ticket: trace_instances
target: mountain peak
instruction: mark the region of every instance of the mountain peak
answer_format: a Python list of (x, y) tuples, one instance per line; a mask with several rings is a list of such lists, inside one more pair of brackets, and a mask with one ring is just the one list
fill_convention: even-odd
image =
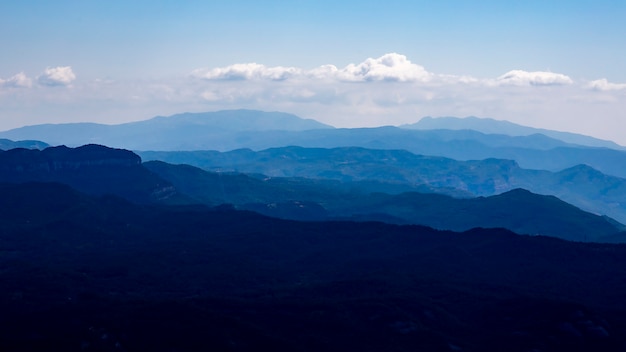
[(297, 131), (315, 129), (329, 129), (334, 127), (316, 121), (311, 119), (304, 119), (292, 114), (281, 112), (268, 112), (256, 110), (242, 109), (236, 110), (223, 110), (212, 112), (208, 112), (192, 113), (188, 112), (165, 117), (159, 116), (147, 121), (138, 122), (134, 124), (159, 123), (166, 123), (170, 124), (185, 123), (192, 124), (198, 126), (209, 126), (222, 129), (228, 131), (266, 131), (270, 130)]
[(159, 116), (146, 120), (114, 125), (86, 123), (72, 123), (57, 125), (36, 125), (0, 132), (0, 138), (43, 140), (52, 145), (62, 145), (78, 146), (86, 144), (99, 144), (134, 150), (167, 149), (189, 150), (206, 149), (209, 144), (211, 148), (236, 149), (239, 142), (249, 139), (259, 132), (274, 132), (278, 134), (289, 132), (299, 132), (307, 130), (330, 130), (335, 128), (310, 119), (304, 119), (292, 114), (277, 112), (268, 112), (252, 110), (222, 110), (213, 112), (185, 113), (168, 116)]

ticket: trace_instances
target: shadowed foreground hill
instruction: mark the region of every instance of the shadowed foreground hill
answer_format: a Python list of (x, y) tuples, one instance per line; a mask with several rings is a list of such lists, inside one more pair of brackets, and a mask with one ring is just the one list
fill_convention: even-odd
[(184, 207), (170, 208), (135, 205), (114, 197), (93, 198), (59, 184), (1, 184), (0, 223), (0, 351), (60, 350), (69, 351), (263, 351), (403, 351), (412, 350), (435, 351), (623, 351), (626, 346), (626, 302), (626, 246), (573, 243), (550, 238), (521, 236), (502, 230), (477, 229), (462, 233), (436, 231), (426, 227), (344, 222), (297, 222), (274, 219), (247, 212)]

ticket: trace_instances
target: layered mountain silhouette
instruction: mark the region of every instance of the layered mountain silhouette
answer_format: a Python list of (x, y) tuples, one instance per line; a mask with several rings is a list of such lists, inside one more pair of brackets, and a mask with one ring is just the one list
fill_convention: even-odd
[(285, 147), (256, 151), (246, 149), (227, 152), (207, 151), (183, 152), (144, 152), (138, 153), (146, 160), (160, 160), (175, 164), (190, 164), (210, 171), (261, 174), (271, 177), (299, 177), (317, 179), (328, 179), (346, 182), (361, 181), (374, 181), (378, 184), (394, 185), (396, 189), (371, 188), (372, 192), (382, 191), (388, 193), (415, 191), (442, 193), (459, 197), (478, 196), (491, 196), (518, 188), (524, 188), (538, 194), (554, 195), (578, 207), (596, 214), (610, 216), (626, 224), (626, 203), (623, 198), (626, 193), (626, 179), (606, 175), (586, 165), (578, 165), (558, 172), (524, 169), (512, 160), (491, 159), (467, 161), (459, 161), (447, 158), (418, 155), (402, 150), (380, 150), (360, 148), (317, 148)]
[(209, 205), (225, 203), (271, 216), (288, 219), (303, 220), (321, 220), (344, 219), (366, 221), (376, 220), (390, 223), (427, 225), (439, 229), (463, 231), (477, 227), (506, 228), (518, 233), (550, 236), (576, 241), (603, 241), (605, 237), (615, 235), (623, 226), (607, 218), (585, 212), (552, 196), (541, 196), (522, 189), (515, 189), (496, 196), (460, 199), (441, 194), (410, 192), (392, 194), (377, 192), (372, 194), (371, 185), (381, 187), (380, 184), (305, 179), (301, 178), (252, 177), (240, 174), (216, 173), (207, 172), (187, 165), (173, 165), (160, 162), (146, 162), (145, 166), (173, 184), (180, 191), (194, 196), (197, 201)]
[(599, 147), (615, 149), (624, 149), (626, 148), (611, 141), (603, 140), (579, 134), (543, 129), (529, 127), (502, 120), (497, 120), (489, 118), (481, 118), (470, 116), (465, 118), (451, 117), (425, 117), (416, 123), (400, 126), (404, 128), (424, 130), (471, 130), (481, 132), (487, 134), (502, 134), (512, 136), (521, 136), (542, 135), (573, 144), (584, 146)]
[(217, 150), (226, 151), (243, 148), (258, 150), (276, 147), (293, 146), (328, 148), (353, 146), (377, 149), (400, 149), (423, 155), (441, 156), (461, 160), (475, 160), (494, 158), (514, 160), (523, 167), (556, 171), (581, 164), (586, 164), (604, 173), (626, 178), (626, 152), (621, 147), (607, 148), (615, 145), (608, 142), (571, 134), (548, 133), (551, 134), (513, 135), (485, 133), (474, 130), (440, 129), (434, 130), (421, 130), (392, 127), (339, 129), (310, 120), (305, 120), (294, 115), (247, 110), (227, 110), (215, 112), (191, 114), (182, 114), (117, 125), (104, 125), (88, 123), (28, 126), (0, 133), (1, 138), (41, 140), (52, 145), (78, 146), (93, 143), (132, 150), (143, 151)]
[[(555, 170), (529, 170), (517, 159), (484, 158), (462, 161), (413, 153), (408, 146), (430, 148), (438, 145), (452, 152), (525, 151), (548, 155), (558, 149), (574, 153), (566, 164), (585, 156), (616, 155), (612, 162), (619, 164), (621, 150), (581, 146), (541, 135), (507, 136), (460, 130), (413, 131), (399, 128), (335, 129), (289, 115), (269, 113), (265, 122), (253, 111), (232, 111), (206, 115), (182, 115), (126, 125), (126, 134), (119, 132), (120, 126), (72, 125), (58, 137), (75, 127), (90, 139), (100, 136), (128, 144), (187, 146), (192, 149), (212, 143), (238, 145), (329, 143), (333, 148), (278, 147), (256, 151), (252, 148), (231, 151), (139, 152), (93, 144), (42, 148), (40, 143), (10, 144), (0, 157), (0, 351), (60, 350), (65, 351), (349, 351), (625, 351), (626, 248), (621, 244), (589, 242), (626, 242), (624, 226), (613, 219), (580, 210), (591, 206), (603, 215), (622, 211), (624, 180), (594, 166), (577, 163)], [(553, 196), (539, 195), (537, 189), (570, 196), (575, 207)], [(238, 120), (238, 128), (217, 125), (218, 115), (224, 120)], [(177, 131), (190, 135), (188, 141), (175, 139)], [(53, 125), (31, 127), (61, 132)]]
[[(95, 195), (117, 195), (132, 201), (148, 204), (203, 204), (211, 206), (227, 204), (273, 216), (297, 220), (312, 220), (349, 219), (363, 221), (373, 220), (403, 224), (418, 224), (460, 231), (478, 227), (503, 227), (519, 233), (545, 235), (578, 241), (602, 241), (603, 237), (614, 235), (621, 229), (620, 224), (599, 216), (590, 214), (554, 198), (537, 195), (526, 191), (516, 190), (494, 197), (465, 199), (459, 199), (448, 196), (420, 193), (408, 186), (393, 194), (394, 179), (381, 174), (365, 162), (356, 164), (379, 175), (380, 179), (367, 175), (353, 183), (348, 180), (317, 181), (313, 178), (268, 178), (262, 175), (254, 177), (238, 174), (210, 173), (190, 166), (165, 164), (161, 162), (141, 163), (141, 158), (133, 152), (96, 145), (87, 145), (79, 148), (54, 147), (43, 150), (14, 149), (0, 153), (0, 182), (57, 182), (67, 184), (80, 191)], [(327, 162), (333, 160), (322, 156), (329, 151), (315, 150), (316, 155)], [(365, 157), (374, 151), (355, 149)], [(308, 153), (312, 151), (290, 148), (293, 157), (297, 151)], [(374, 157), (370, 160), (385, 160), (379, 156)], [(271, 165), (271, 161), (266, 159), (264, 165)], [(288, 167), (277, 165), (284, 170)]]

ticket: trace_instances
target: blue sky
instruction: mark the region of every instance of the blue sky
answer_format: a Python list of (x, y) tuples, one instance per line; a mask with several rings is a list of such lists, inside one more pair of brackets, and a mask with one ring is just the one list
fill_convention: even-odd
[(208, 111), (231, 108), (249, 108), (286, 111), (341, 127), (392, 125), (414, 122), (425, 116), (474, 116), (489, 117), (535, 126), (589, 134), (626, 143), (621, 131), (626, 124), (626, 44), (626, 1), (340, 1), (78, 1), (7, 1), (0, 3), (0, 130), (31, 124), (85, 121), (116, 123), (187, 111)]

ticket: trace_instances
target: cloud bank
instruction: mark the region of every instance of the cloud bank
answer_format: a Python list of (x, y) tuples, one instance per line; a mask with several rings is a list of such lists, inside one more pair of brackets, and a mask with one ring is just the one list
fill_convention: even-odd
[(340, 69), (333, 65), (325, 65), (309, 70), (293, 67), (269, 67), (256, 63), (236, 64), (220, 68), (206, 69), (199, 69), (192, 72), (193, 76), (209, 80), (265, 80), (280, 81), (290, 79), (314, 79), (325, 80), (329, 79), (348, 82), (385, 81), (410, 82), (428, 81), (433, 75), (425, 70), (422, 66), (411, 63), (406, 56), (395, 53), (389, 53), (375, 59), (369, 58), (358, 64), (350, 64)]
[(221, 68), (216, 68), (208, 70), (201, 69), (194, 71), (193, 75), (209, 80), (283, 80), (300, 74), (300, 70), (293, 67), (267, 67), (263, 65), (255, 63), (248, 63), (244, 64), (236, 64)]

